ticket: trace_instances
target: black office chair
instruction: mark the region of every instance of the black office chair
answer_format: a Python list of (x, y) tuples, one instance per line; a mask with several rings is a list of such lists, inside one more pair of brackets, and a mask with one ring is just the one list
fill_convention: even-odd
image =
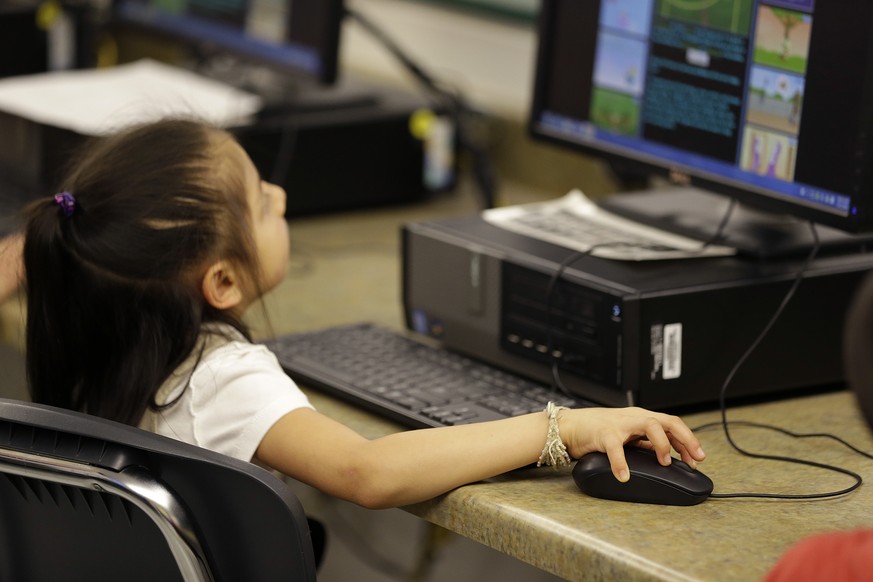
[(61, 409), (16, 400), (0, 399), (0, 580), (141, 580), (150, 582), (175, 580), (272, 581), (276, 580), (315, 581), (316, 566), (308, 522), (297, 498), (278, 477), (254, 465), (111, 421)]

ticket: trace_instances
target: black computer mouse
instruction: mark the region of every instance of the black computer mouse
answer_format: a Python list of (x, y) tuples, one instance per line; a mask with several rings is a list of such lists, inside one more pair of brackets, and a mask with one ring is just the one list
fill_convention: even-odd
[(709, 477), (675, 457), (670, 466), (662, 466), (653, 451), (633, 446), (628, 446), (624, 449), (631, 476), (628, 482), (624, 483), (617, 480), (612, 473), (607, 455), (600, 452), (589, 453), (579, 459), (572, 472), (577, 486), (588, 495), (599, 498), (630, 502), (685, 506), (697, 504), (705, 500), (713, 490), (713, 482)]

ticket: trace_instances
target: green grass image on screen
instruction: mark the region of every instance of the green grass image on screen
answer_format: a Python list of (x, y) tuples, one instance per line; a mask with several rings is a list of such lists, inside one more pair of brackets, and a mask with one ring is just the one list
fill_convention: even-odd
[(807, 65), (807, 60), (805, 57), (796, 55), (785, 58), (777, 52), (769, 51), (757, 47), (754, 51), (754, 61), (757, 63), (800, 73), (804, 73)]
[(617, 134), (626, 135), (635, 135), (638, 130), (640, 110), (639, 104), (630, 96), (602, 89), (595, 89), (592, 95), (591, 114), (591, 120), (597, 126)]
[(659, 15), (664, 18), (683, 20), (691, 23), (719, 29), (742, 35), (748, 35), (752, 11), (753, 0), (663, 0), (660, 6)]

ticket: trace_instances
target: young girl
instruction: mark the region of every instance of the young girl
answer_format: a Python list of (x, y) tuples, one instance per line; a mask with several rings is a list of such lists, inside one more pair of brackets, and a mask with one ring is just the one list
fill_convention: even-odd
[(259, 462), (330, 494), (375, 509), (426, 500), (454, 488), (537, 462), (560, 465), (593, 450), (606, 451), (617, 479), (629, 479), (622, 445), (633, 443), (654, 449), (666, 465), (673, 447), (690, 465), (705, 458), (698, 440), (679, 418), (637, 408), (554, 410), (499, 421), (446, 428), (406, 431), (370, 441), (316, 411), (265, 347), (251, 343), (241, 319), (246, 309), (284, 278), (289, 252), (284, 190), (262, 180), (245, 152), (227, 133), (186, 120), (167, 120), (137, 127), (98, 141), (83, 154), (57, 194), (34, 203), (28, 210), (24, 252), (27, 296), (27, 366), (33, 400), (86, 412), (141, 427), (246, 460)]

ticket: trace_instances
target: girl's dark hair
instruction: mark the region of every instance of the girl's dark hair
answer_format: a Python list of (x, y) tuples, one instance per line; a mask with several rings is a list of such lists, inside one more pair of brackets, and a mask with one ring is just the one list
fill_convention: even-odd
[(246, 333), (241, 321), (232, 314), (214, 309), (204, 300), (200, 285), (205, 269), (218, 258), (231, 261), (254, 282), (258, 280), (258, 264), (251, 235), (241, 165), (221, 152), (233, 139), (224, 132), (188, 120), (164, 120), (95, 140), (77, 160), (61, 187), (75, 198), (75, 211), (67, 217), (51, 195), (27, 208), (24, 253), (27, 300), (27, 375), (33, 401), (82, 411), (129, 424), (138, 424), (148, 407), (156, 408), (155, 393), (176, 367), (192, 353), (204, 322), (225, 322)]

